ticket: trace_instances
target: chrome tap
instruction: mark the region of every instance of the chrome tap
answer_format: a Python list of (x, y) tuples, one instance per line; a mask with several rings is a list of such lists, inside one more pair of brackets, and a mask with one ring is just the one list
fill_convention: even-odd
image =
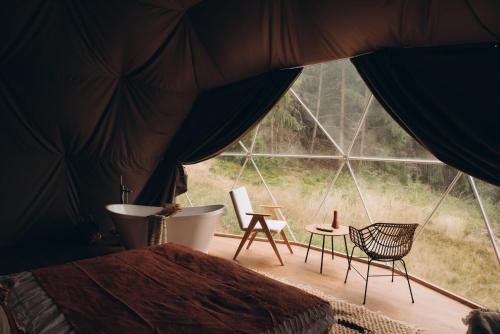
[(133, 191), (132, 189), (127, 186), (123, 183), (123, 177), (124, 176), (120, 175), (120, 203), (123, 204), (128, 204), (128, 201), (129, 193)]

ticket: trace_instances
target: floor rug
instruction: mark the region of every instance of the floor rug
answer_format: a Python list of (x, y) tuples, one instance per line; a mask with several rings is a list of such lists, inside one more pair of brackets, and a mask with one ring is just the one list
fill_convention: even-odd
[(333, 326), (331, 333), (352, 334), (362, 333), (387, 334), (391, 334), (395, 333), (402, 334), (419, 334), (424, 333), (424, 330), (397, 320), (392, 319), (379, 312), (372, 311), (363, 306), (350, 303), (344, 300), (341, 300), (331, 295), (326, 294), (316, 288), (306, 285), (293, 283), (285, 279), (279, 278), (264, 272), (258, 271), (261, 274), (286, 284), (296, 287), (309, 293), (317, 296), (329, 302), (339, 322)]

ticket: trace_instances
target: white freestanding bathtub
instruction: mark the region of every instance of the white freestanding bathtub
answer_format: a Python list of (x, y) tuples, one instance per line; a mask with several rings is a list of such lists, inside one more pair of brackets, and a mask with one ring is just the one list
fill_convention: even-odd
[[(225, 205), (209, 205), (205, 206), (187, 207), (167, 218), (166, 229), (166, 236), (167, 242), (183, 245), (206, 253), (212, 240), (217, 224), (225, 210)], [(126, 249), (144, 247), (148, 245), (148, 216), (155, 214), (161, 211), (161, 207), (135, 205), (129, 204), (113, 204), (105, 206), (115, 224)]]

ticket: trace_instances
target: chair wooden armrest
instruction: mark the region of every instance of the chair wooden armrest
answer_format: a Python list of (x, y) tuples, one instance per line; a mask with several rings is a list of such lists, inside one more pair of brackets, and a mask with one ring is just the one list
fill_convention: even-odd
[(256, 216), (265, 217), (269, 217), (273, 215), (269, 214), (263, 213), (247, 212), (246, 215)]
[(282, 206), (276, 205), (259, 205), (264, 208), (277, 209), (282, 208)]
[(262, 207), (264, 212), (269, 214), (271, 215), (271, 219), (279, 220), (280, 214), (280, 210), (282, 207), (278, 205), (260, 205), (260, 207)]

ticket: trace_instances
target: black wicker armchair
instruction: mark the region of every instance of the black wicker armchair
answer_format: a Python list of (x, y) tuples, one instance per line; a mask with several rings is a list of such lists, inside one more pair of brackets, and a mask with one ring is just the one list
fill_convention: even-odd
[[(376, 223), (359, 230), (351, 226), (349, 228), (350, 239), (354, 244), (351, 254), (347, 254), (348, 258), (348, 267), (344, 283), (346, 283), (350, 270), (353, 269), (366, 280), (363, 303), (365, 305), (369, 277), (380, 276), (391, 276), (394, 281), (394, 265), (397, 260), (402, 263), (410, 292), (412, 303), (414, 303), (413, 296), (405, 262), (402, 258), (410, 252), (412, 246), (414, 234), (418, 224), (402, 224)], [(357, 269), (352, 266), (352, 260), (355, 248), (358, 248), (367, 255), (368, 263), (367, 274), (365, 278)], [(374, 275), (370, 276), (370, 266), (373, 261), (392, 262), (392, 275)]]

